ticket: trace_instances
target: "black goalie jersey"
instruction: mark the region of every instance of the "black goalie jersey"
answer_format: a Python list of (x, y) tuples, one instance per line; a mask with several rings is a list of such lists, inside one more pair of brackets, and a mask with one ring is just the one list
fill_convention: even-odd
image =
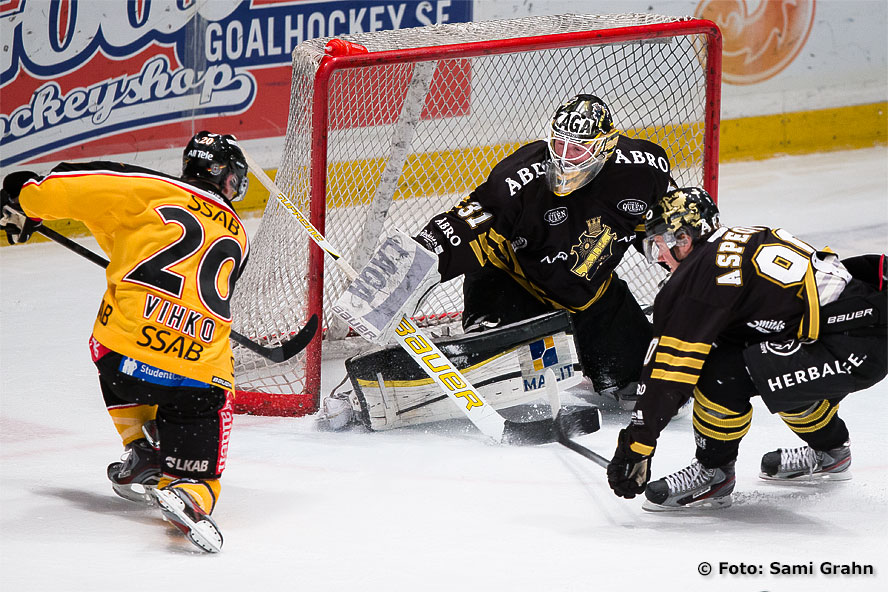
[(591, 182), (567, 196), (557, 197), (549, 188), (546, 181), (547, 144), (542, 140), (522, 147), (494, 167), (487, 180), (452, 209), (433, 218), (415, 238), (428, 249), (438, 254), (442, 279), (447, 280), (487, 265), (493, 265), (505, 271), (539, 300), (555, 307), (577, 312), (590, 306), (607, 288), (613, 271), (627, 249), (635, 243), (643, 232), (642, 215), (666, 191), (669, 181), (669, 162), (662, 148), (648, 141), (620, 136), (614, 155)]
[(816, 250), (785, 230), (760, 227), (723, 227), (695, 247), (659, 292), (654, 307), (654, 338), (648, 351), (638, 390), (643, 396), (637, 404), (632, 427), (632, 440), (653, 447), (661, 430), (681, 404), (692, 395), (704, 365), (713, 347), (730, 344), (743, 347), (755, 343), (801, 339), (817, 339), (820, 332), (820, 304), (830, 302), (839, 296), (848, 277), (841, 266), (822, 261), (816, 270), (811, 260)]

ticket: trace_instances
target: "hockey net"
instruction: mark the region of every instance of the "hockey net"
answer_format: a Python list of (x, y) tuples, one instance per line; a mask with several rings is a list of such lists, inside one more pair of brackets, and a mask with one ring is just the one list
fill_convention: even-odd
[[(650, 139), (663, 147), (671, 158), (673, 179), (680, 185), (702, 185), (716, 194), (721, 41), (717, 27), (709, 21), (643, 14), (550, 16), (442, 25), (338, 37), (367, 49), (359, 54), (352, 46), (325, 38), (306, 41), (294, 51), (291, 102), (284, 152), (275, 182), (357, 270), (367, 261), (384, 223), (414, 235), (434, 215), (449, 208), (484, 180), (494, 165), (521, 145), (541, 138), (556, 106), (581, 91), (598, 95), (610, 105), (616, 126), (626, 135)], [(336, 266), (325, 269), (324, 256), (286, 209), (271, 197), (252, 245), (251, 259), (234, 297), (235, 330), (274, 346), (300, 328), (313, 312), (322, 319), (323, 340), (316, 338), (302, 354), (283, 364), (274, 364), (239, 347), (235, 348), (238, 411), (260, 414), (296, 415), (315, 412), (319, 404), (321, 359), (350, 341), (348, 327), (326, 312), (348, 283)], [(441, 324), (458, 327), (462, 306), (461, 278), (439, 286), (415, 319), (422, 325)], [(618, 269), (641, 303), (651, 303), (663, 272), (632, 250)]]

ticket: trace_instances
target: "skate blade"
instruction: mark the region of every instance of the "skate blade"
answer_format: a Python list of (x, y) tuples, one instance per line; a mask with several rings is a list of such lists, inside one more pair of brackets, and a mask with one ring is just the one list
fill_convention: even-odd
[(151, 493), (161, 510), (163, 518), (183, 533), (196, 546), (207, 553), (217, 553), (221, 551), (223, 540), (220, 532), (213, 522), (208, 519), (200, 520), (195, 522), (187, 516), (186, 509), (183, 501), (172, 492), (158, 489), (152, 489)]
[(656, 504), (646, 499), (642, 505), (642, 509), (651, 512), (669, 512), (695, 510), (716, 510), (728, 508), (732, 505), (732, 496), (729, 495), (724, 497), (700, 500), (686, 505), (678, 506), (668, 506)]
[(155, 501), (150, 492), (155, 487), (138, 484), (120, 484), (112, 483), (112, 489), (120, 497), (132, 502), (145, 504), (149, 506), (155, 505)]
[(789, 478), (783, 477), (770, 476), (764, 473), (759, 474), (760, 479), (774, 483), (786, 483), (801, 484), (810, 483), (833, 482), (840, 482), (852, 479), (852, 473), (848, 471), (837, 473), (826, 473), (806, 474), (796, 477)]

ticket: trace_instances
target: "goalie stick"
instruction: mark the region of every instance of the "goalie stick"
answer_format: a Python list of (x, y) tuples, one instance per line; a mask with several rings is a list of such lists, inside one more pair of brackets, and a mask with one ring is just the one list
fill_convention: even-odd
[[(302, 329), (292, 337), (279, 346), (273, 347), (267, 347), (253, 341), (232, 329), (230, 333), (230, 338), (247, 349), (277, 363), (285, 362), (305, 349), (317, 331), (318, 325), (318, 317), (314, 314)], [(40, 226), (36, 231), (51, 240), (63, 246), (94, 263), (102, 267), (107, 268), (109, 264), (108, 260), (61, 234), (45, 226)]]
[[(481, 397), (477, 390), (420, 329), (413, 321), (405, 316), (401, 320), (395, 333), (397, 342), (426, 374), (441, 388), (443, 392), (483, 434), (497, 442), (504, 443), (543, 443), (552, 441), (552, 420), (548, 419), (529, 422), (514, 422), (506, 419)], [(340, 253), (318, 230), (266, 173), (245, 149), (244, 154), (250, 170), (259, 181), (300, 224), (317, 246), (327, 253), (352, 282), (358, 275), (354, 268), (345, 261)]]
[(571, 450), (592, 461), (603, 468), (607, 468), (609, 461), (600, 455), (576, 442), (570, 439), (564, 430), (564, 418), (562, 415), (560, 394), (555, 376), (550, 368), (545, 371), (546, 379), (546, 390), (552, 411), (554, 427), (553, 428), (556, 441)]

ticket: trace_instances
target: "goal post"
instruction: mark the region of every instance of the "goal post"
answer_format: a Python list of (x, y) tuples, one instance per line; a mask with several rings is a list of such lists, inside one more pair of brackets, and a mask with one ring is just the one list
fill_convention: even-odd
[[(611, 106), (615, 124), (625, 135), (647, 138), (661, 145), (670, 157), (673, 178), (681, 185), (702, 185), (717, 199), (721, 56), (721, 36), (711, 21), (644, 14), (618, 15), (565, 15), (453, 24), (343, 36), (328, 46), (329, 39), (308, 40), (294, 50), (291, 101), (285, 146), (275, 182), (354, 267), (361, 268), (384, 225), (392, 225), (414, 235), (438, 212), (448, 209), (482, 182), (496, 163), (522, 145), (541, 138), (554, 110), (566, 99), (583, 92), (597, 94)], [(336, 269), (325, 270), (324, 255), (276, 200), (269, 200), (251, 249), (250, 261), (233, 298), (235, 328), (245, 335), (274, 345), (296, 331), (311, 314), (319, 314), (323, 339), (315, 339), (303, 353), (286, 363), (274, 364), (235, 347), (236, 407), (241, 412), (296, 416), (316, 411), (320, 402), (322, 356), (347, 348), (349, 328), (336, 325), (327, 307), (345, 288), (348, 280)], [(456, 324), (462, 312), (461, 278), (436, 288), (415, 319), (420, 324)], [(663, 271), (631, 251), (617, 270), (641, 302), (651, 303)]]

